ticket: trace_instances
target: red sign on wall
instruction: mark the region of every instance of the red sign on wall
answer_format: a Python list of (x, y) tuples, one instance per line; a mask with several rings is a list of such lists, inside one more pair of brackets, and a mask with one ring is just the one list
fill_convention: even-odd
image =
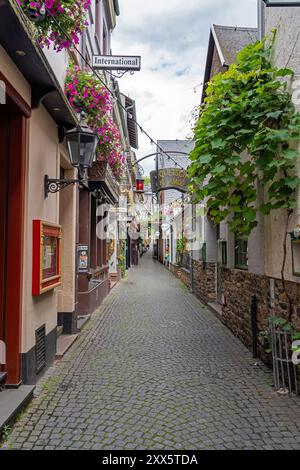
[(32, 296), (38, 296), (61, 285), (61, 265), (60, 261), (61, 247), (61, 226), (39, 220), (33, 220), (33, 268), (32, 291)]

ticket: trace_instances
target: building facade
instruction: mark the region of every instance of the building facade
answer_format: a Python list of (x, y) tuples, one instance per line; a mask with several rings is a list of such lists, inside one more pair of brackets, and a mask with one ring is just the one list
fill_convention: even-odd
[[(202, 246), (199, 252), (193, 252), (192, 274), (188, 277), (183, 275), (181, 270), (176, 272), (202, 302), (209, 305), (220, 317), (223, 323), (251, 350), (255, 340), (251, 314), (254, 301), (257, 309), (258, 353), (266, 362), (271, 363), (270, 355), (266, 352), (265, 333), (268, 329), (270, 317), (274, 316), (288, 319), (290, 301), (292, 305), (292, 321), (298, 329), (300, 324), (299, 315), (300, 310), (299, 255), (298, 246), (292, 244), (290, 233), (299, 225), (299, 190), (297, 196), (297, 207), (290, 218), (288, 226), (286, 230), (286, 214), (284, 210), (273, 211), (269, 216), (258, 214), (257, 219), (258, 224), (248, 237), (238, 237), (231, 232), (227, 221), (215, 226), (210, 218), (200, 213), (196, 218), (202, 239)], [(263, 7), (260, 22), (266, 35), (276, 28), (277, 32), (274, 47), (274, 66), (285, 68), (289, 66), (295, 73), (289, 85), (295, 106), (299, 110), (298, 90), (299, 80), (299, 44), (293, 36), (295, 30), (299, 29), (300, 15), (300, 7), (285, 7), (267, 8)], [(214, 25), (211, 29), (209, 43), (202, 100), (204, 102), (206, 85), (213, 76), (226, 70), (230, 64), (235, 63), (237, 53), (246, 45), (257, 40), (262, 35), (260, 31), (250, 28), (227, 27)], [(285, 283), (282, 282), (282, 268), (284, 256), (284, 246), (285, 238), (287, 250), (284, 274)], [(257, 203), (263, 198), (262, 188), (258, 187), (257, 194)], [(295, 166), (295, 174), (299, 175), (299, 165)]]
[[(58, 192), (45, 194), (44, 176), (54, 179), (77, 179), (77, 171), (71, 164), (64, 134), (79, 124), (79, 117), (65, 93), (65, 80), (68, 67), (72, 63), (80, 69), (89, 70), (93, 54), (111, 54), (111, 34), (115, 26), (119, 9), (118, 0), (92, 1), (88, 11), (89, 26), (85, 28), (77, 46), (55, 51), (52, 46), (43, 49), (36, 43), (35, 26), (28, 18), (18, 3), (13, 0), (0, 4), (0, 82), (3, 100), (0, 105), (1, 132), (0, 137), (1, 147), (0, 164), (4, 184), (0, 204), (1, 229), (0, 238), (1, 261), (0, 270), (0, 339), (6, 347), (6, 359), (0, 367), (0, 383), (7, 388), (34, 384), (54, 359), (56, 355), (60, 356), (76, 337), (84, 316), (92, 313), (101, 303), (110, 289), (110, 273), (118, 275), (118, 239), (113, 247), (109, 239), (98, 239), (97, 226), (101, 219), (101, 206), (106, 204), (117, 205), (122, 191), (122, 182), (116, 179), (106, 161), (99, 159), (89, 171), (87, 182), (82, 184), (71, 184)], [(102, 78), (115, 94), (112, 116), (120, 134), (121, 152), (126, 156), (131, 150), (131, 144), (137, 145), (137, 129), (127, 122), (128, 113), (118, 105), (118, 98), (123, 99), (112, 76), (102, 73)], [(132, 178), (126, 166), (125, 183)]]

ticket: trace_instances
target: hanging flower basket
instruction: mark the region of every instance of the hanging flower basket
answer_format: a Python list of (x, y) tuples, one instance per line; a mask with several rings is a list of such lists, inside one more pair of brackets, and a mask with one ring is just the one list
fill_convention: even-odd
[(17, 0), (21, 8), (31, 21), (36, 23), (38, 42), (43, 47), (53, 45), (57, 52), (79, 44), (81, 34), (86, 26), (88, 26), (87, 15), (91, 0), (38, 0), (34, 1), (24, 0)]
[(105, 87), (101, 82), (90, 74), (81, 70), (78, 66), (72, 66), (67, 72), (65, 87), (65, 93), (71, 105), (77, 113), (84, 112), (87, 123), (92, 130), (97, 133), (99, 139), (97, 149), (98, 160), (107, 162), (109, 165), (115, 178), (119, 181), (123, 174), (126, 160), (121, 150), (120, 137), (118, 128), (112, 118), (112, 103), (109, 91)]
[(24, 7), (22, 7), (27, 17), (33, 22), (40, 22), (45, 20), (46, 16), (46, 11), (45, 6), (44, 8), (42, 4), (39, 4), (35, 2), (31, 2), (28, 0), (24, 0)]

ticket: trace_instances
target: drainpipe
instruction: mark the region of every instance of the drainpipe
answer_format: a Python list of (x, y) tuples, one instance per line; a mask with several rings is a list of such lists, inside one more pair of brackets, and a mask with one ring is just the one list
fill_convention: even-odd
[(252, 339), (252, 346), (253, 358), (257, 358), (257, 341), (258, 337), (257, 318), (257, 298), (255, 294), (251, 299), (251, 319)]
[(258, 0), (258, 27), (259, 39), (262, 40), (265, 35), (265, 6), (263, 1), (262, 0)]

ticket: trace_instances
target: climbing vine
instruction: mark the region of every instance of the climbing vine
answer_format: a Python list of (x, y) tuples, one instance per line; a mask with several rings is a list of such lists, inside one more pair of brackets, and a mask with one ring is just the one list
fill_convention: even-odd
[[(190, 167), (191, 189), (197, 201), (206, 201), (209, 215), (216, 224), (228, 218), (231, 230), (242, 235), (248, 235), (257, 224), (257, 213), (269, 214), (273, 209), (285, 208), (289, 215), (295, 207), (295, 192), (300, 183), (300, 179), (294, 174), (295, 162), (299, 155), (294, 145), (300, 136), (300, 115), (295, 110), (288, 87), (288, 77), (293, 75), (293, 71), (287, 68), (281, 69), (272, 66), (272, 55), (275, 36), (275, 31), (272, 36), (245, 47), (238, 55), (236, 64), (230, 66), (228, 70), (215, 76), (207, 86), (205, 104), (200, 109), (200, 116), (194, 128), (195, 147), (189, 156), (192, 162)], [(257, 201), (257, 192), (258, 184), (265, 188), (264, 195), (265, 200), (258, 206)]]

